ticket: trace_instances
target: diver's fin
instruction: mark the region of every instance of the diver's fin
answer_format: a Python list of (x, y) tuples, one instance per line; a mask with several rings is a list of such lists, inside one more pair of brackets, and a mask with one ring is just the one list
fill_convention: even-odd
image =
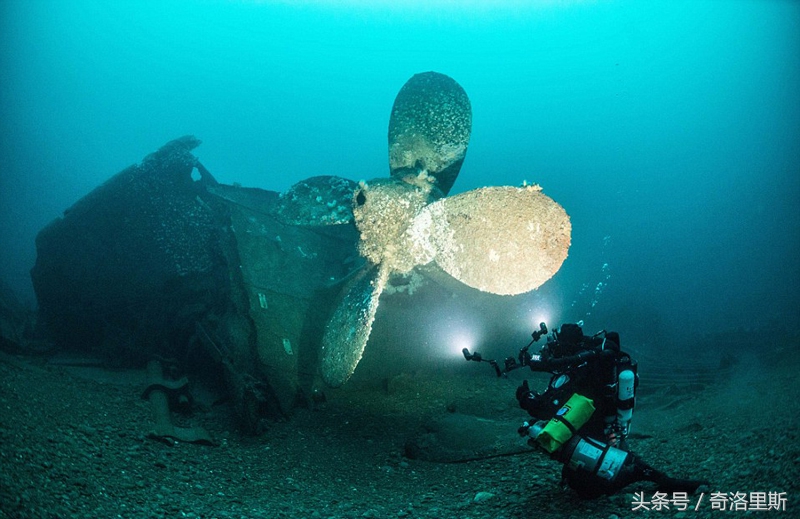
[(378, 266), (371, 265), (365, 268), (352, 279), (343, 290), (343, 296), (326, 326), (322, 341), (322, 352), (321, 367), (323, 380), (331, 387), (339, 387), (349, 379), (361, 358), (370, 334), (381, 294), (388, 278), (389, 267), (383, 264)]
[(470, 137), (472, 117), (470, 104), (467, 94), (457, 82), (446, 75), (434, 72), (427, 72), (415, 75), (406, 82), (398, 93), (391, 112), (388, 136), (390, 173), (393, 178), (411, 183), (433, 178), (436, 186), (444, 196), (448, 193), (455, 181), (465, 157)]
[(689, 494), (695, 494), (701, 486), (707, 486), (711, 483), (705, 480), (696, 480), (673, 478), (666, 476), (656, 481), (658, 490), (662, 492), (668, 493), (685, 492)]
[(542, 193), (538, 186), (513, 187), (500, 186), (481, 188), (439, 200), (425, 207), (413, 222), (410, 232), (416, 236), (425, 236), (424, 241), (435, 249), (434, 261), (446, 272), (466, 285), (486, 292), (503, 295), (516, 295), (538, 288), (558, 271), (567, 255), (571, 239), (571, 226), (569, 216), (559, 204)]

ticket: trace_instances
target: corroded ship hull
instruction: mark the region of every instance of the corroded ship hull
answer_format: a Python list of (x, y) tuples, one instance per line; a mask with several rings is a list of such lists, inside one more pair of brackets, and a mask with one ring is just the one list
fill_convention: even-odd
[[(286, 217), (288, 201), (275, 192), (218, 184), (191, 152), (200, 142), (189, 136), (170, 142), (137, 165), (129, 167), (95, 189), (40, 232), (37, 238), (37, 261), (31, 273), (42, 319), (50, 338), (59, 346), (91, 352), (121, 365), (136, 365), (154, 357), (177, 359), (183, 365), (218, 371), (226, 378), (247, 428), (257, 428), (259, 418), (283, 415), (309, 397), (316, 368), (317, 343), (328, 312), (333, 288), (358, 263), (357, 232), (352, 224), (318, 226)], [(324, 190), (325, 181), (312, 189)]]

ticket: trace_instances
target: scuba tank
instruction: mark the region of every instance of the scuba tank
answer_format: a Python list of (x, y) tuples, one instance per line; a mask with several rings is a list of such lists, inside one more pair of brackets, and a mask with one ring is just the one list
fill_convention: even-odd
[(619, 373), (618, 380), (617, 403), (617, 423), (622, 427), (623, 433), (627, 435), (632, 417), (635, 400), (634, 387), (635, 389), (635, 372), (630, 369), (626, 369)]
[(608, 390), (607, 396), (613, 403), (610, 413), (604, 417), (605, 427), (616, 426), (623, 439), (628, 435), (635, 405), (635, 391), (638, 385), (637, 364), (626, 355), (610, 370), (611, 378), (607, 386)]
[[(629, 456), (628, 452), (599, 441), (581, 436), (577, 432), (589, 419), (595, 410), (592, 400), (576, 393), (557, 411), (555, 416), (548, 422), (541, 421), (531, 426), (527, 433), (538, 445), (551, 454), (553, 458), (564, 464), (566, 469), (593, 478), (600, 478), (604, 486), (613, 484)], [(620, 378), (626, 380), (630, 379), (630, 393), (633, 389), (633, 373), (629, 371), (630, 377), (626, 374)], [(628, 422), (633, 411), (629, 410)], [(625, 388), (625, 395), (629, 394)]]
[(563, 481), (576, 491), (583, 498), (596, 498), (603, 494), (613, 494), (632, 483), (639, 481), (651, 481), (657, 484), (659, 491), (669, 493), (682, 492), (695, 493), (701, 485), (707, 485), (709, 481), (673, 478), (649, 465), (628, 452), (597, 440), (574, 435), (562, 449), (556, 452), (554, 458), (564, 464)]
[(598, 477), (610, 484), (614, 483), (622, 468), (629, 456), (628, 452), (599, 441), (575, 435), (569, 440), (560, 453), (557, 459), (564, 464), (567, 469)]

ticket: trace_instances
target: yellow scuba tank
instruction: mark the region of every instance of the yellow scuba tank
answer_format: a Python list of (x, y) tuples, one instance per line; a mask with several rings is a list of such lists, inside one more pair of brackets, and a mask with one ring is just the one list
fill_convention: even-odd
[(575, 392), (564, 405), (557, 411), (555, 416), (544, 426), (535, 439), (547, 452), (552, 453), (569, 440), (577, 431), (582, 426), (588, 421), (595, 409), (593, 401)]

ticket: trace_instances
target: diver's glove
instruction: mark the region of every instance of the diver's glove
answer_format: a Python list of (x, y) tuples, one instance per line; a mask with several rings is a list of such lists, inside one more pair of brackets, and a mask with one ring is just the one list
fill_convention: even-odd
[(548, 418), (549, 420), (547, 401), (541, 394), (531, 391), (527, 381), (525, 381), (516, 389), (516, 396), (520, 407), (528, 412), (528, 414), (536, 418)]
[(532, 391), (529, 386), (527, 380), (524, 380), (522, 384), (516, 389), (516, 398), (521, 408), (527, 410), (530, 414), (534, 408), (535, 409), (539, 407), (537, 400), (538, 394)]
[(527, 380), (523, 380), (522, 384), (517, 388), (515, 394), (516, 398), (522, 407), (522, 402), (528, 399), (533, 397), (533, 395), (528, 384)]

